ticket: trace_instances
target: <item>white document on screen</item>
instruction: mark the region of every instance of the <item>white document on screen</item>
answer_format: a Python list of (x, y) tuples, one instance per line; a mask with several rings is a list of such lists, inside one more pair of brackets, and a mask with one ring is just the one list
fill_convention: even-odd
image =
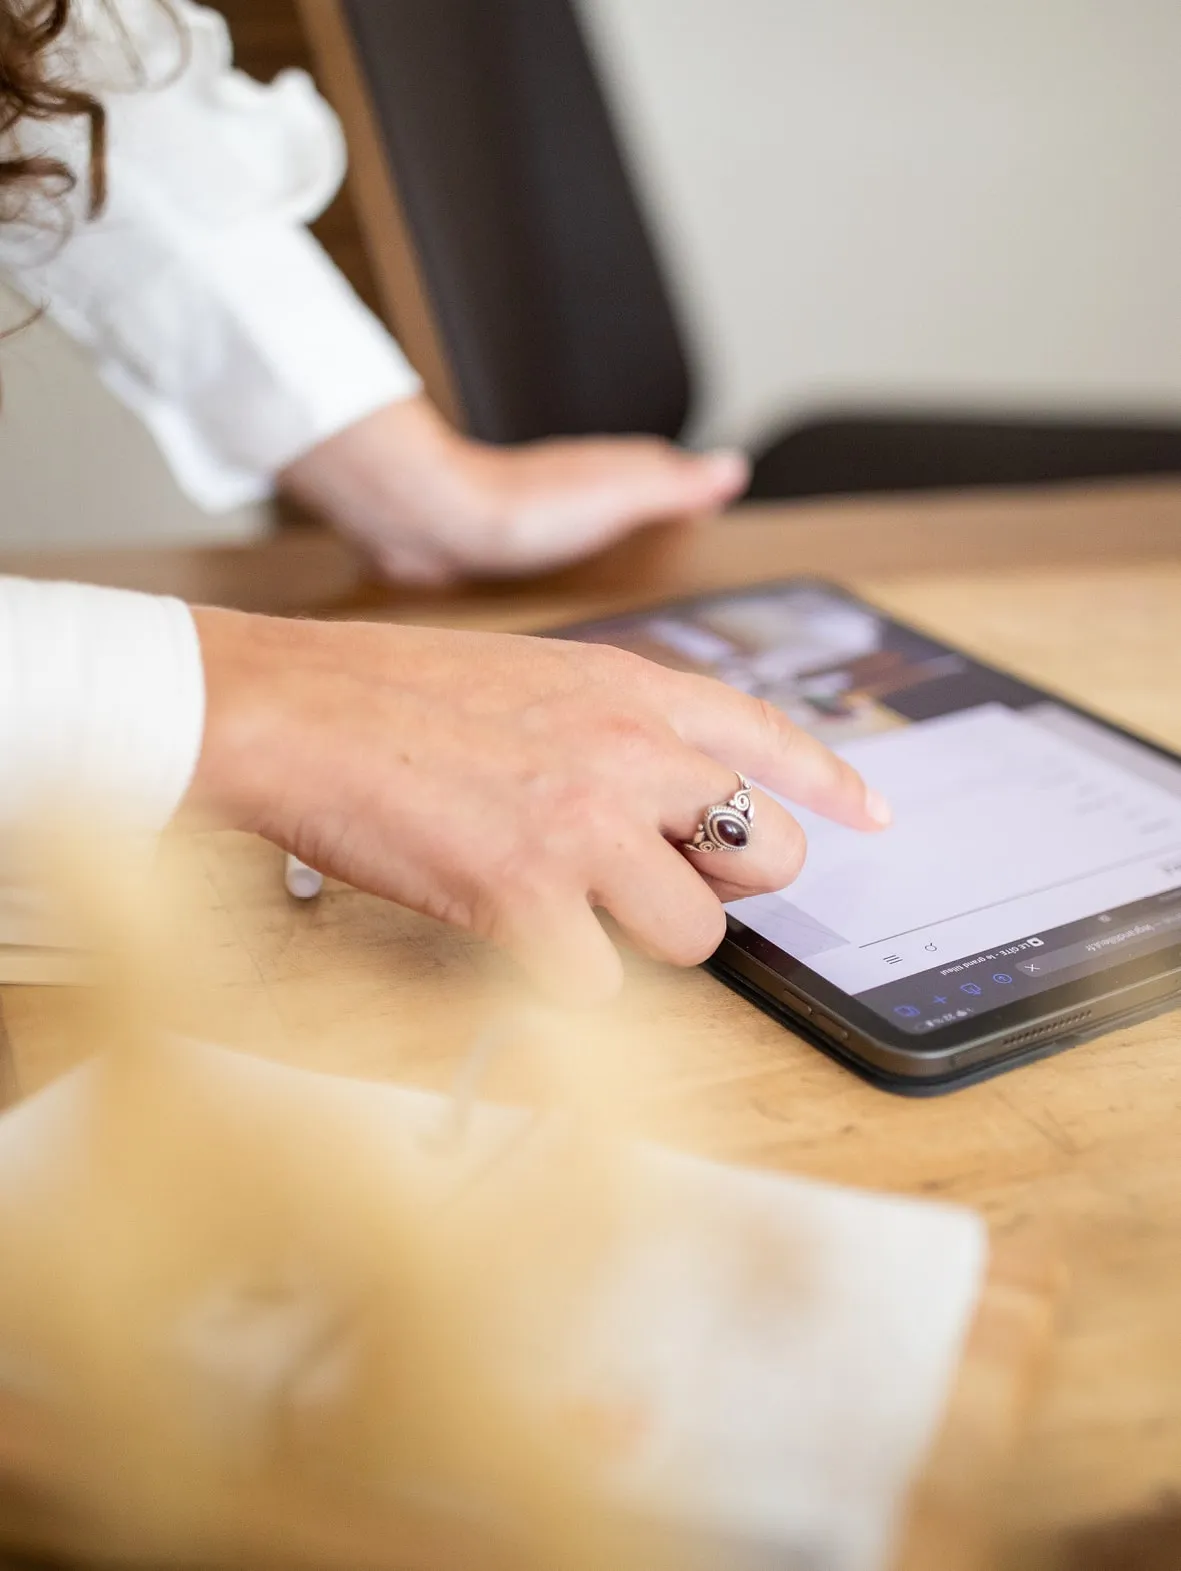
[(809, 838), (809, 859), (798, 881), (785, 892), (738, 902), (729, 908), (740, 920), (846, 991), (856, 993), (991, 945), (1006, 942), (1169, 889), (1177, 883), (1176, 858), (1181, 849), (1181, 795), (1083, 741), (1086, 722), (1072, 729), (995, 703), (988, 705), (859, 739), (838, 749), (893, 803), (896, 824), (882, 835), (863, 836), (793, 807)]

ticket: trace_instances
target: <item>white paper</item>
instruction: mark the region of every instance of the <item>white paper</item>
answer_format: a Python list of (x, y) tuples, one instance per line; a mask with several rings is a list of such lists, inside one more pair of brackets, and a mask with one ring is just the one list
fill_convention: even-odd
[[(968, 1211), (713, 1164), (643, 1147), (636, 1154), (644, 1186), (665, 1198), (670, 1221), (655, 1244), (647, 1226), (623, 1238), (600, 1298), (533, 1364), (574, 1392), (618, 1391), (638, 1396), (655, 1418), (612, 1486), (643, 1507), (691, 1518), (728, 1547), (701, 1562), (716, 1571), (767, 1565), (822, 1571), (885, 1571), (905, 1491), (920, 1469), (941, 1419), (981, 1287), (988, 1253), (984, 1223)], [(273, 1108), (285, 1098), (355, 1119), (358, 1140), (379, 1139), (399, 1172), (408, 1143), (425, 1151), (422, 1129), (438, 1130), (448, 1105), (425, 1093), (310, 1074), (218, 1050), (192, 1048), (239, 1109), (262, 1097)], [(60, 1173), (90, 1096), (92, 1071), (81, 1070), (0, 1119), (0, 1200), (36, 1194), (41, 1183)], [(479, 1109), (473, 1133), (477, 1143), (501, 1140), (519, 1116), (501, 1109)], [(544, 1134), (518, 1166), (517, 1183), (544, 1182)], [(751, 1296), (751, 1238), (764, 1250), (759, 1294)], [(781, 1293), (764, 1291), (780, 1274)]]

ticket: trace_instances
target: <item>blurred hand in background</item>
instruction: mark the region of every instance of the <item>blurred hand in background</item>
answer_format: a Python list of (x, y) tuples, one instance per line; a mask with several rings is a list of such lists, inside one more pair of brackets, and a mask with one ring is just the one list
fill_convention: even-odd
[(405, 582), (444, 583), (467, 577), (522, 574), (557, 567), (594, 552), (643, 525), (658, 520), (717, 512), (746, 488), (750, 470), (745, 456), (731, 450), (696, 456), (660, 439), (641, 437), (561, 440), (501, 448), (462, 437), (421, 394), (390, 404), (327, 440), (286, 468), (279, 482), (288, 495), (320, 514), (362, 549), (384, 577)]

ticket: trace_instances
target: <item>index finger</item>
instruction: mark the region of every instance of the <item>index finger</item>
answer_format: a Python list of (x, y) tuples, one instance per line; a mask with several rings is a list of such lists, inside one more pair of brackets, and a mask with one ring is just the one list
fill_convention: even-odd
[(852, 828), (870, 831), (885, 828), (893, 821), (886, 799), (867, 785), (857, 770), (764, 699), (756, 698), (709, 678), (668, 672), (670, 684), (667, 717), (684, 741), (729, 767), (757, 781), (761, 786), (821, 815)]

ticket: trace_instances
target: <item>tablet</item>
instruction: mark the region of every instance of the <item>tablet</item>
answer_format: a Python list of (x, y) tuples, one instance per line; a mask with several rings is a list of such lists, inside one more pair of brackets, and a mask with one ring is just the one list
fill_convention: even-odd
[(945, 1090), (1181, 1002), (1181, 758), (897, 621), (832, 584), (793, 581), (695, 599), (561, 631), (560, 636), (611, 643), (682, 670), (709, 675), (771, 702), (854, 764), (895, 808), (895, 826), (881, 835), (863, 836), (786, 803), (806, 830), (810, 852), (793, 886), (729, 906), (727, 938), (710, 965), (724, 980), (866, 1076), (895, 1090)]

